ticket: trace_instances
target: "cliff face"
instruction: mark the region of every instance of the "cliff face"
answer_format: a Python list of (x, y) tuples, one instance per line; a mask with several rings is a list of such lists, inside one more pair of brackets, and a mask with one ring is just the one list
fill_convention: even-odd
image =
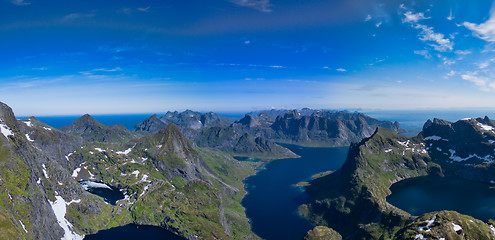
[[(57, 223), (58, 218), (57, 214), (68, 205), (62, 201), (69, 202), (76, 199), (85, 200), (86, 196), (76, 182), (70, 178), (67, 170), (40, 150), (32, 145), (30, 136), (21, 131), (22, 124), (17, 121), (12, 111), (7, 105), (0, 103), (0, 153), (0, 198), (3, 203), (0, 207), (0, 238), (5, 239), (60, 239), (66, 234), (72, 234), (77, 235), (78, 230), (65, 225), (63, 219), (61, 224)], [(65, 230), (62, 225), (66, 226)]]

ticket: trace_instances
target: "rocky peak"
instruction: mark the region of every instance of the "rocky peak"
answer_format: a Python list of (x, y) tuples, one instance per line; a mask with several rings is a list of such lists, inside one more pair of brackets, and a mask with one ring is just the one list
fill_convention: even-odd
[(254, 127), (259, 125), (259, 122), (254, 118), (251, 115), (247, 114), (241, 119), (234, 122), (245, 127), (250, 127), (248, 128)]
[(158, 144), (162, 145), (162, 149), (168, 152), (171, 152), (179, 155), (182, 157), (191, 157), (192, 151), (193, 153), (192, 145), (186, 138), (175, 124), (171, 123), (168, 126), (158, 132), (154, 137), (158, 140)]
[(7, 105), (1, 102), (0, 103), (0, 121), (11, 127), (14, 126), (10, 124), (15, 124), (15, 117), (13, 112), (11, 108)]

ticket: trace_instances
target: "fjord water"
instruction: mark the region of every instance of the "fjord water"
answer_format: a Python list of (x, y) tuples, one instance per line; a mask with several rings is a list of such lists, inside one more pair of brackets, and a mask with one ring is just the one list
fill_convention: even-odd
[(448, 177), (427, 176), (414, 178), (401, 181), (392, 185), (390, 189), (392, 193), (387, 199), (389, 203), (411, 214), (417, 216), (429, 212), (443, 210), (454, 210), (462, 214), (469, 215), (482, 220), (495, 219), (495, 189), (491, 188), (491, 185), (487, 184), (469, 181), (456, 178)]
[(282, 145), (302, 157), (300, 158), (274, 160), (266, 164), (257, 174), (246, 179), (245, 182), (248, 193), (241, 202), (246, 209), (246, 214), (251, 221), (252, 229), (257, 235), (264, 239), (271, 240), (285, 239), (284, 240), (296, 239), (298, 240), (303, 238), (305, 233), (314, 227), (308, 220), (298, 215), (297, 210), (298, 206), (304, 203), (307, 196), (304, 192), (302, 188), (293, 186), (299, 182), (308, 180), (315, 174), (325, 171), (336, 170), (340, 168), (344, 162), (347, 156), (348, 148), (309, 148), (292, 145)]

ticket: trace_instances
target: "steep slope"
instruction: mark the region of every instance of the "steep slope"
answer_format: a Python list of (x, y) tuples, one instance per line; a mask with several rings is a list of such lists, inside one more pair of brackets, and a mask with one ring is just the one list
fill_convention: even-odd
[[(447, 236), (451, 239), (488, 239), (493, 238), (486, 230), (490, 226), (479, 224), (479, 228), (475, 228), (464, 221), (462, 226), (459, 219), (473, 219), (456, 213), (439, 213), (438, 217), (446, 218), (437, 230), (427, 234), (410, 227), (420, 225), (424, 219), (419, 217), (413, 225), (405, 225), (412, 217), (387, 203), (385, 198), (390, 192), (389, 187), (395, 182), (408, 178), (430, 174), (460, 178), (480, 182), (493, 183), (495, 178), (494, 152), (495, 148), (495, 122), (487, 118), (465, 119), (453, 123), (439, 119), (427, 120), (422, 131), (416, 138), (407, 138), (379, 128), (373, 136), (364, 140), (360, 144), (351, 146), (348, 159), (341, 169), (331, 174), (313, 181), (306, 191), (310, 194), (309, 203), (300, 207), (300, 212), (317, 224), (333, 227), (346, 237), (363, 237), (369, 239), (411, 239), (414, 232), (418, 236)], [(452, 227), (446, 222), (455, 220), (466, 230), (461, 233), (451, 233)]]
[(16, 120), (12, 111), (7, 105), (0, 103), (0, 127), (1, 131), (0, 140), (0, 193), (0, 199), (2, 203), (0, 207), (0, 234), (2, 239), (60, 239), (64, 237), (76, 239), (82, 239), (79, 230), (75, 228), (66, 220), (64, 212), (69, 208), (92, 201), (92, 207), (90, 211), (98, 215), (105, 211), (104, 202), (93, 198), (89, 194), (85, 193), (80, 185), (71, 178), (65, 167), (61, 166), (58, 162), (44, 154), (40, 149), (36, 148), (20, 130), (24, 123), (20, 123)]
[[(401, 180), (440, 171), (438, 166), (431, 161), (423, 143), (420, 138), (409, 139), (379, 127), (373, 135), (357, 144), (351, 145), (347, 159), (342, 168), (333, 173), (312, 181), (307, 191), (310, 196), (307, 204), (300, 206), (300, 213), (318, 225), (330, 226), (346, 237), (357, 234), (370, 238), (390, 237), (396, 231), (396, 227), (404, 224), (410, 219), (410, 215), (387, 203), (386, 196), (390, 194), (389, 187), (394, 183)], [(375, 228), (379, 228), (378, 236), (371, 236)], [(358, 233), (361, 229), (366, 231)]]
[[(258, 239), (249, 229), (248, 219), (234, 211), (241, 210), (239, 194), (242, 179), (253, 172), (255, 166), (250, 163), (242, 163), (221, 153), (213, 153), (206, 149), (199, 153), (174, 124), (170, 124), (155, 134), (128, 143), (124, 148), (116, 149), (120, 145), (113, 145), (98, 143), (79, 149), (68, 158), (72, 161), (80, 164), (73, 169), (73, 177), (78, 180), (88, 180), (101, 182), (118, 187), (125, 193), (125, 199), (118, 201), (114, 210), (120, 216), (119, 224), (132, 223), (160, 226), (190, 239)], [(83, 220), (88, 218), (76, 211), (68, 217), (75, 220), (74, 225), (92, 232), (102, 229), (94, 225), (89, 225)], [(230, 174), (238, 174), (238, 178), (233, 178)], [(218, 166), (222, 167), (223, 171), (216, 171)], [(203, 159), (202, 154), (207, 158), (208, 162)]]
[(102, 124), (96, 120), (88, 114), (87, 114), (77, 119), (70, 125), (65, 126), (59, 129), (66, 133), (82, 137), (84, 141), (93, 142), (124, 142), (134, 137), (133, 136), (132, 133), (123, 126), (119, 124), (112, 126), (106, 126)]
[(67, 160), (67, 156), (83, 145), (83, 141), (82, 137), (68, 134), (47, 125), (38, 120), (34, 117), (30, 117), (29, 119), (17, 120), (19, 128), (29, 142), (35, 147), (42, 150), (46, 155), (53, 159), (57, 159), (64, 166), (72, 164)]

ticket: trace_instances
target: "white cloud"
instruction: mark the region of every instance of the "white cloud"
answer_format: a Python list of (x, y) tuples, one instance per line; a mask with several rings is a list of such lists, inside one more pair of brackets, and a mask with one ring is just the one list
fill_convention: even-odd
[(95, 16), (95, 14), (93, 13), (81, 14), (83, 13), (71, 13), (63, 17), (62, 21), (70, 21), (82, 18), (90, 18)]
[(403, 22), (408, 23), (415, 23), (421, 20), (428, 19), (429, 19), (429, 17), (425, 17), (423, 12), (415, 13), (410, 12), (412, 11), (407, 11), (409, 12), (404, 13), (405, 18), (402, 19)]
[[(433, 27), (430, 27), (426, 25), (418, 23), (418, 21), (431, 18), (429, 17), (425, 17), (423, 12), (415, 13), (411, 12), (413, 11), (408, 11), (402, 15), (404, 15), (404, 18), (402, 20), (403, 23), (408, 23), (416, 29), (421, 30), (419, 36), (421, 41), (425, 42), (436, 50), (442, 52), (452, 51), (454, 43), (449, 40), (451, 39), (446, 38), (444, 34), (433, 31)], [(401, 9), (407, 10), (408, 9), (401, 4)]]
[(40, 67), (36, 68), (32, 68), (32, 70), (35, 70), (44, 71), (48, 69), (45, 67)]
[(477, 75), (477, 72), (468, 72), (468, 73), (461, 75), (462, 79), (470, 82), (475, 84), (475, 85), (479, 87), (480, 90), (485, 91), (494, 91), (495, 89), (495, 81), (487, 77)]
[(275, 65), (272, 65), (268, 67), (272, 68), (285, 68), (285, 66)]
[(433, 31), (433, 27), (429, 27), (425, 25), (419, 24), (415, 24), (414, 28), (421, 30), (420, 36), (420, 40), (425, 42), (429, 42), (429, 45), (433, 47), (436, 50), (442, 52), (452, 51), (454, 43), (452, 42), (441, 33), (437, 33)]
[(490, 17), (486, 22), (478, 24), (468, 22), (464, 22), (463, 25), (467, 28), (472, 31), (474, 35), (486, 41), (493, 42), (495, 42), (495, 12), (493, 8), (490, 15)]
[(272, 4), (271, 5), (270, 0), (230, 0), (230, 2), (243, 7), (247, 7), (255, 9), (259, 11), (269, 13), (267, 12), (272, 12), (271, 8)]
[(491, 59), (486, 61), (485, 61), (478, 64), (479, 68), (480, 69), (484, 69), (490, 66), (490, 65), (494, 60), (495, 62), (495, 59)]
[(468, 55), (472, 53), (472, 51), (466, 50), (456, 50), (454, 53), (457, 55)]
[(336, 71), (343, 72), (347, 72), (347, 70), (343, 68), (339, 68), (337, 69), (336, 70)]
[(448, 73), (447, 74), (446, 76), (448, 77), (451, 77), (455, 75), (457, 73), (453, 70), (452, 70)]
[(382, 24), (382, 22), (378, 22), (376, 25), (376, 27), (380, 27)]
[(15, 5), (22, 6), (30, 5), (31, 4), (30, 2), (26, 2), (23, 0), (12, 0), (11, 3)]
[(453, 15), (452, 14), (452, 10), (450, 10), (450, 13), (448, 17), (446, 17), (448, 18), (446, 19), (450, 21), (454, 19)]
[(148, 12), (151, 6), (148, 6), (144, 8), (137, 8), (138, 11), (144, 12)]
[(426, 59), (427, 57), (427, 59), (432, 57), (429, 52), (428, 50), (415, 50), (414, 53), (418, 55), (424, 56)]
[(371, 15), (367, 15), (367, 17), (363, 20), (366, 22), (371, 20), (372, 18), (372, 16)]

